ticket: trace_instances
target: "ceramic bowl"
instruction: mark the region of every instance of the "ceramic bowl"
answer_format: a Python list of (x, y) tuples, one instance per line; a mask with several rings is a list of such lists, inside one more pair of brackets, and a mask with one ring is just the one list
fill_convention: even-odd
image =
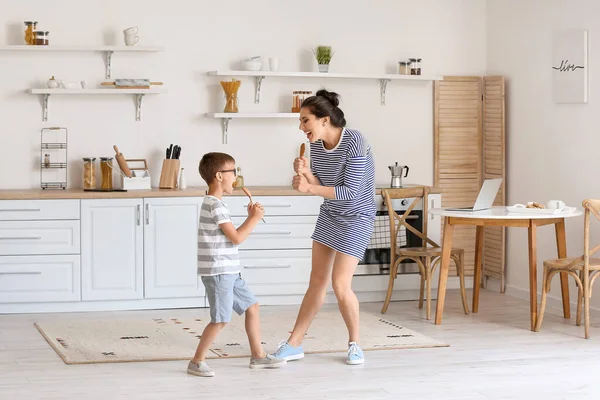
[(259, 59), (255, 60), (244, 60), (240, 63), (242, 70), (249, 71), (257, 71), (261, 70), (262, 66), (262, 61)]

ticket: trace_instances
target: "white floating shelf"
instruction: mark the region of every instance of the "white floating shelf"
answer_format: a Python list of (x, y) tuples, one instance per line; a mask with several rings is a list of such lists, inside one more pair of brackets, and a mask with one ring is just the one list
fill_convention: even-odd
[(223, 118), (227, 119), (238, 118), (298, 118), (300, 113), (206, 113), (205, 116), (212, 118)]
[(261, 118), (282, 119), (295, 119), (299, 118), (300, 113), (206, 113), (205, 116), (211, 118), (222, 119), (222, 135), (223, 144), (227, 144), (227, 139), (228, 129), (229, 123), (231, 119), (240, 119), (244, 118), (255, 119)]
[(83, 45), (38, 45), (40, 46), (32, 45), (5, 45), (0, 47), (0, 51), (78, 51), (95, 52), (93, 51), (104, 52), (109, 51), (116, 52), (158, 52), (166, 50), (163, 46), (125, 46)]
[(106, 79), (111, 79), (112, 59), (114, 52), (129, 52), (133, 53), (150, 52), (159, 52), (164, 51), (164, 47), (160, 46), (112, 46), (94, 45), (90, 46), (80, 45), (5, 45), (0, 47), (0, 51), (20, 51), (43, 52), (101, 52), (105, 53), (105, 66), (106, 70), (105, 75)]
[(30, 89), (28, 93), (43, 95), (43, 121), (47, 121), (48, 115), (48, 104), (50, 95), (136, 95), (136, 121), (141, 121), (141, 109), (143, 96), (149, 94), (158, 94), (167, 93), (166, 89), (161, 88), (143, 89), (118, 89), (114, 88), (98, 89), (58, 89), (43, 88), (39, 89)]
[(166, 93), (166, 90), (161, 88), (151, 89), (118, 89), (114, 88), (110, 89), (63, 89), (58, 88), (56, 89), (43, 88), (39, 89), (31, 89), (29, 93), (36, 94), (105, 94), (110, 95), (133, 94), (159, 94)]
[(411, 75), (389, 74), (374, 74), (352, 73), (331, 73), (309, 72), (295, 72), (251, 71), (217, 70), (217, 71), (208, 71), (208, 76), (226, 76), (277, 77), (293, 77), (316, 78), (330, 78), (353, 79), (380, 79), (399, 80), (428, 81), (443, 80), (443, 76)]
[(443, 76), (411, 75), (389, 74), (373, 74), (351, 73), (332, 73), (310, 72), (290, 72), (256, 71), (217, 70), (216, 70), (206, 73), (210, 76), (246, 76), (255, 78), (255, 103), (260, 103), (260, 94), (262, 83), (265, 77), (300, 78), (337, 79), (368, 79), (380, 81), (380, 99), (381, 105), (385, 105), (385, 95), (388, 82), (393, 80), (431, 82), (438, 80), (443, 80)]

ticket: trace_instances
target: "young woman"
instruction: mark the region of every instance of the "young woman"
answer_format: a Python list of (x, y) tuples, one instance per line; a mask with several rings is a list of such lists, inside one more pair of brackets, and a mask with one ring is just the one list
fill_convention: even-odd
[(328, 284), (331, 280), (339, 308), (349, 332), (349, 346), (346, 364), (364, 364), (364, 356), (359, 344), (359, 303), (351, 287), (352, 277), (358, 263), (363, 256), (371, 237), (376, 213), (375, 196), (375, 171), (373, 158), (370, 147), (360, 132), (345, 127), (346, 123), (343, 112), (339, 107), (338, 94), (320, 89), (316, 95), (308, 98), (302, 103), (300, 115), (300, 127), (310, 142), (310, 167), (307, 159), (303, 157), (295, 158), (294, 169), (297, 174), (293, 179), (293, 188), (300, 192), (313, 194), (324, 198), (313, 235), (312, 258), (312, 267), (309, 286), (303, 300), (293, 331), (288, 340), (281, 343), (274, 356), (288, 360), (296, 360), (304, 357), (302, 340), (316, 314), (323, 304)]

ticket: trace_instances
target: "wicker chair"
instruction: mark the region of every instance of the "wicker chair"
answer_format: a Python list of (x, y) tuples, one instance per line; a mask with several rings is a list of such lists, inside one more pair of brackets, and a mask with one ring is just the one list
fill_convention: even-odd
[[(425, 289), (426, 285), (426, 318), (430, 320), (431, 310), (431, 280), (437, 267), (441, 260), (442, 250), (439, 245), (427, 237), (427, 219), (429, 187), (418, 187), (414, 188), (384, 189), (381, 194), (386, 203), (390, 221), (390, 241), (391, 247), (390, 270), (390, 278), (386, 298), (381, 312), (386, 313), (391, 299), (394, 283), (398, 273), (398, 265), (405, 260), (412, 260), (418, 265), (421, 277), (419, 301), (419, 308), (422, 309)], [(469, 313), (464, 280), (464, 249), (452, 248), (451, 257), (454, 261), (457, 269), (457, 273), (460, 278), (460, 287), (463, 306), (465, 314)], [(419, 237), (422, 241), (422, 247), (400, 247), (397, 242), (401, 227)], [(410, 214), (416, 205), (422, 201), (423, 206), (422, 231), (420, 231), (407, 222), (411, 218)], [(401, 216), (393, 209), (392, 200), (414, 198), (406, 211)]]
[(542, 295), (540, 309), (534, 331), (539, 332), (542, 323), (546, 304), (547, 293), (550, 291), (552, 278), (558, 273), (562, 272), (566, 272), (573, 277), (578, 287), (577, 313), (576, 322), (577, 327), (581, 324), (582, 304), (583, 302), (584, 316), (584, 329), (585, 339), (589, 338), (589, 328), (590, 324), (589, 313), (589, 304), (592, 292), (592, 287), (600, 269), (600, 258), (590, 258), (600, 249), (599, 245), (590, 250), (589, 246), (590, 238), (590, 220), (591, 213), (600, 221), (600, 200), (596, 199), (586, 199), (582, 203), (585, 210), (584, 225), (584, 254), (576, 258), (564, 258), (545, 260), (544, 265)]

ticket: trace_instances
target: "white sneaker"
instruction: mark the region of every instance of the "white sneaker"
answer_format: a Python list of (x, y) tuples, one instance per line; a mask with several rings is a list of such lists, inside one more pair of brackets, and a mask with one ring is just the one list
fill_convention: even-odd
[(191, 360), (188, 365), (187, 372), (190, 374), (203, 377), (213, 377), (215, 376), (215, 372), (209, 367), (205, 361), (201, 361), (199, 364), (195, 364)]

